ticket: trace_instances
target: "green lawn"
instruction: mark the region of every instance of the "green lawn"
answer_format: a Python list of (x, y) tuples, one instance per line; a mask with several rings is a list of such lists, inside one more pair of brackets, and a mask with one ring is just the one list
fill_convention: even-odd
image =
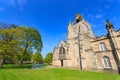
[(100, 73), (96, 72), (90, 72), (75, 70), (70, 69), (54, 68), (50, 69), (46, 68), (40, 69), (25, 69), (24, 67), (19, 69), (18, 68), (12, 69), (6, 68), (0, 69), (0, 80), (120, 80), (120, 76), (115, 74)]

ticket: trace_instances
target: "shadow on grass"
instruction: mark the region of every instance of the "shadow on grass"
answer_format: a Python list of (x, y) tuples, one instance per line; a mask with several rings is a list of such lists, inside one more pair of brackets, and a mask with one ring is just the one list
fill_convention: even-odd
[(31, 69), (33, 65), (34, 64), (24, 64), (20, 65), (16, 64), (4, 64), (2, 68), (0, 69)]

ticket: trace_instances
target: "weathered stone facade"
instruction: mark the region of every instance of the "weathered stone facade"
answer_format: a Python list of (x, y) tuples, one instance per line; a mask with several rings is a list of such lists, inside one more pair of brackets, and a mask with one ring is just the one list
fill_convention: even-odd
[(73, 68), (82, 70), (86, 70), (103, 71), (107, 71), (117, 73), (119, 73), (120, 69), (120, 30), (114, 31), (114, 27), (113, 27), (112, 23), (107, 20), (106, 24), (106, 28), (108, 32), (109, 33), (105, 36), (97, 37), (96, 38), (91, 28), (90, 24), (86, 21), (85, 21), (81, 15), (77, 14), (76, 16), (76, 20), (73, 22), (69, 23), (68, 28), (68, 36), (67, 41), (61, 41), (59, 45), (59, 46), (54, 49), (52, 65), (54, 67), (60, 67)]

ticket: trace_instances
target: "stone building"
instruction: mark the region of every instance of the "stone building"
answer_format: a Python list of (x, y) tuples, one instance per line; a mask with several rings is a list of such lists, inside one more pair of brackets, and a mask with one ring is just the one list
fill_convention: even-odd
[(120, 30), (114, 31), (114, 27), (112, 23), (107, 20), (106, 21), (106, 28), (108, 32), (108, 33), (106, 36), (96, 37), (93, 32), (90, 25), (87, 21), (84, 20), (83, 16), (79, 15), (81, 14), (76, 14), (76, 18), (73, 22), (69, 23), (68, 28), (68, 32), (67, 41), (61, 41), (59, 45), (54, 49), (52, 65), (54, 67), (58, 67), (73, 68), (83, 70), (103, 71), (106, 71), (114, 73), (119, 73), (120, 71)]

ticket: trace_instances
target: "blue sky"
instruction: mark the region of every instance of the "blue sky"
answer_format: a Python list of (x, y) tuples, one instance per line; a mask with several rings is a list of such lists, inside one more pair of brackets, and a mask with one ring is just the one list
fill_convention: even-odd
[(85, 20), (87, 20), (91, 25), (94, 32), (96, 36), (99, 36), (107, 33), (106, 29), (105, 28), (105, 20), (107, 19), (111, 21), (114, 25), (116, 30), (120, 28), (120, 0), (0, 0), (0, 22), (5, 22), (3, 23), (22, 25), (30, 26), (34, 27), (39, 30), (42, 36), (43, 43), (43, 47), (42, 54), (45, 58), (46, 53), (51, 52), (53, 51), (54, 47), (58, 45), (61, 40), (66, 40), (67, 36), (67, 26), (70, 21), (73, 21), (76, 13), (79, 13), (83, 15)]

